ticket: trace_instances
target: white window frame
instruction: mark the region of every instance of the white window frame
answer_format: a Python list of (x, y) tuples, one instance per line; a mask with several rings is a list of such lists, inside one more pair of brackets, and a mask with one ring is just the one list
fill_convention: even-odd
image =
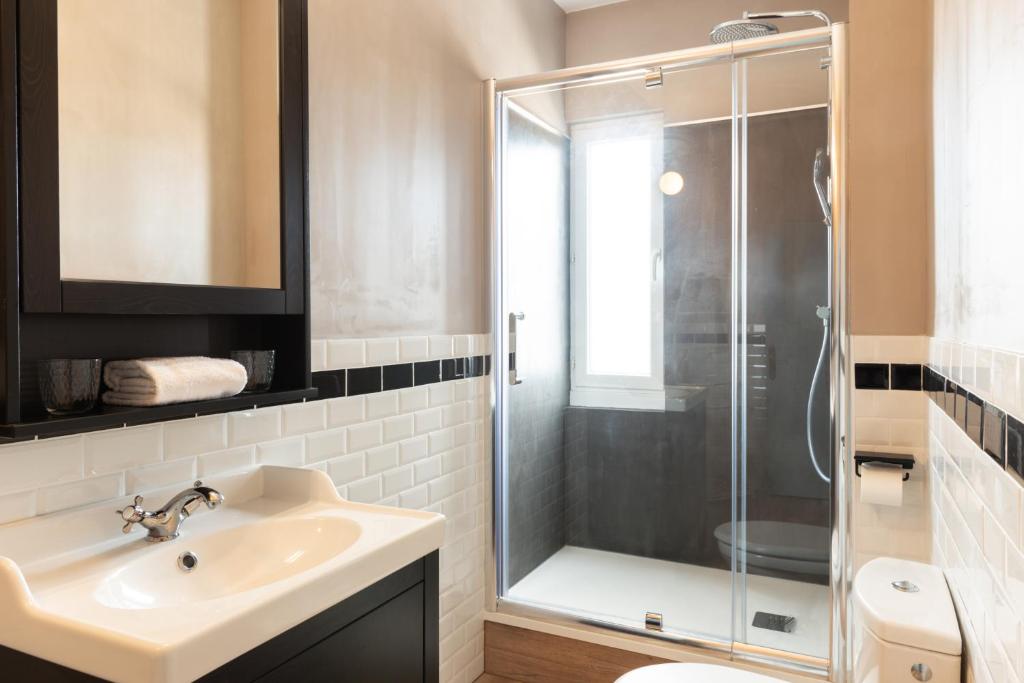
[[(659, 114), (646, 114), (571, 125), (571, 204), (570, 227), (571, 266), (570, 289), (571, 365), (570, 404), (576, 406), (633, 409), (665, 410), (663, 345), (664, 327), (663, 200), (657, 183), (663, 171), (663, 117)], [(650, 252), (651, 274), (651, 374), (646, 376), (602, 375), (590, 374), (587, 370), (588, 291), (587, 236), (586, 224), (587, 208), (587, 150), (590, 143), (641, 136), (651, 140), (651, 247)]]

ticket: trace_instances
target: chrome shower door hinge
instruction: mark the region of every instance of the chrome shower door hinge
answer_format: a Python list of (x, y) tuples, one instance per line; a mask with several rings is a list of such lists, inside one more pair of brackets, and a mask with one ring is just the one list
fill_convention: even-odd
[(649, 630), (659, 631), (659, 632), (663, 630), (663, 616), (661, 613), (653, 612), (645, 612), (645, 628)]

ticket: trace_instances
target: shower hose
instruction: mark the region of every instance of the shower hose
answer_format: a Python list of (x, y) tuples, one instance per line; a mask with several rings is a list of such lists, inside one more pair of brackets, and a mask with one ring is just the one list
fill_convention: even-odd
[(818, 477), (826, 483), (830, 483), (830, 478), (819, 466), (818, 461), (813, 444), (812, 429), (813, 400), (824, 363), (829, 339), (829, 326), (827, 312), (823, 314), (823, 308), (819, 308), (818, 316), (822, 319), (823, 326), (822, 341), (817, 363), (809, 390), (808, 395), (806, 415), (806, 436), (810, 460)]

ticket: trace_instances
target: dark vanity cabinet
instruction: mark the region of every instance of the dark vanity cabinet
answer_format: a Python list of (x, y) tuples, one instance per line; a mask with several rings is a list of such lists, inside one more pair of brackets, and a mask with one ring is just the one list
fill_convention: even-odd
[(437, 682), (439, 674), (438, 632), (439, 616), (438, 555), (437, 551), (410, 565), (200, 679), (205, 683), (224, 683), (255, 680), (278, 683), (301, 681), (312, 683), (344, 682), (361, 683), (390, 683)]
[[(156, 3), (143, 10), (119, 1), (0, 0), (0, 401), (0, 442), (82, 432), (316, 398), (310, 371), (307, 61), (307, 0), (258, 0), (242, 3)], [(51, 418), (42, 406), (36, 367), (39, 360), (58, 358), (125, 359), (160, 356), (228, 356), (232, 350), (273, 349), (277, 352), (273, 386), (266, 393), (148, 408), (98, 407), (88, 414)]]
[[(251, 681), (284, 683), (437, 683), (439, 676), (438, 591), (438, 555), (436, 551), (365, 589), (200, 678), (203, 683), (241, 683)], [(0, 669), (10, 680), (77, 683), (98, 679), (16, 651), (0, 647)]]

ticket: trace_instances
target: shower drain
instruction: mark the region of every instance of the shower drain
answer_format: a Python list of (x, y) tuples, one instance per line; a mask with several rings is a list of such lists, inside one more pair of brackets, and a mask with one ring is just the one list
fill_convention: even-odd
[(796, 618), (792, 616), (783, 615), (759, 611), (755, 613), (752, 625), (755, 627), (780, 632), (791, 633), (795, 628)]

